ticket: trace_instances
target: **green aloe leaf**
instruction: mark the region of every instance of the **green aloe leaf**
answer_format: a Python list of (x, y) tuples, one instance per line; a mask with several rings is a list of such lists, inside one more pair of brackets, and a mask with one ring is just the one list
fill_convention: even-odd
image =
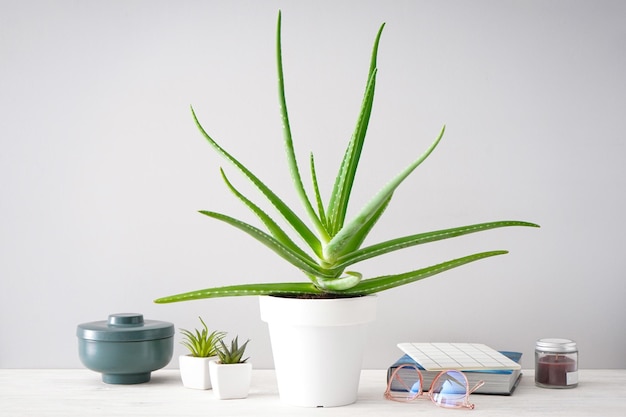
[(483, 259), (508, 253), (508, 251), (502, 250), (492, 251), (479, 253), (448, 261), (439, 264), (405, 273), (393, 275), (389, 275), (372, 278), (362, 281), (354, 287), (341, 292), (343, 294), (364, 295), (376, 293), (424, 279), (463, 265)]
[(370, 222), (380, 211), (381, 207), (388, 203), (388, 200), (400, 184), (429, 156), (439, 143), (445, 131), (445, 125), (437, 138), (421, 156), (408, 166), (382, 188), (358, 214), (335, 235), (324, 249), (324, 257), (325, 261), (331, 264), (335, 263), (336, 259), (350, 252), (352, 240), (356, 237), (363, 239), (363, 231), (372, 226)]
[(507, 220), (477, 224), (411, 235), (383, 242), (357, 250), (337, 259), (336, 268), (343, 268), (361, 261), (372, 258), (391, 252), (405, 248), (431, 242), (447, 239), (497, 228), (516, 226), (539, 227), (537, 224), (521, 221), (509, 221)]
[(327, 220), (322, 200), (318, 182), (317, 177), (317, 173), (313, 153), (310, 153), (310, 167), (312, 183), (315, 195), (318, 208), (318, 214), (321, 221), (323, 225), (326, 225)]
[(332, 192), (328, 210), (328, 214), (332, 235), (342, 228), (344, 223), (348, 205), (365, 137), (364, 133), (361, 137), (360, 133), (368, 128), (362, 123), (368, 123), (374, 94), (375, 80), (376, 70), (372, 75), (368, 85), (357, 127), (347, 148)]
[(230, 225), (243, 231), (257, 240), (262, 243), (281, 257), (293, 265), (305, 272), (317, 276), (327, 278), (336, 278), (340, 273), (327, 269), (323, 268), (308, 257), (301, 256), (301, 253), (293, 250), (268, 234), (251, 225), (226, 215), (214, 212), (202, 210), (200, 213), (212, 218), (222, 221)]
[(204, 129), (200, 123), (192, 106), (191, 110), (194, 120), (199, 130), (205, 138), (219, 154), (239, 169), (249, 181), (255, 185), (292, 227), (314, 251), (318, 256), (322, 256), (322, 249), (321, 244), (318, 238), (296, 214), (268, 187), (241, 163), (218, 144)]
[(336, 179), (329, 204), (328, 215), (329, 226), (331, 229), (331, 235), (335, 235), (343, 226), (354, 181), (367, 131), (372, 109), (375, 91), (377, 68), (376, 69), (379, 43), (385, 25), (382, 24), (377, 34), (374, 44), (371, 57), (366, 88), (363, 99), (356, 126), (341, 164), (339, 172)]
[(362, 279), (362, 274), (358, 272), (352, 271), (346, 271), (344, 276), (338, 278), (332, 279), (328, 279), (318, 278), (316, 281), (318, 287), (325, 291), (332, 292), (343, 291), (352, 288), (358, 284)]
[[(390, 195), (377, 210), (373, 214), (362, 226), (358, 231), (356, 231), (350, 239), (346, 241), (345, 246), (343, 250), (347, 253), (351, 253), (359, 248), (377, 222), (385, 211), (389, 204), (393, 195)], [(336, 260), (333, 264), (333, 266), (338, 267), (339, 260)]]
[(160, 298), (153, 301), (160, 304), (211, 298), (239, 296), (276, 295), (295, 295), (299, 294), (304, 295), (320, 295), (324, 293), (311, 283), (302, 282), (296, 283), (267, 283), (247, 284), (227, 286), (203, 289)]
[(230, 191), (242, 201), (251, 211), (255, 213), (268, 229), (273, 237), (282, 244), (290, 249), (304, 259), (306, 259), (313, 263), (315, 262), (309, 255), (293, 242), (286, 232), (283, 231), (274, 220), (261, 209), (237, 190), (228, 179), (222, 169), (220, 169), (223, 179)]
[(282, 120), (283, 134), (288, 165), (296, 191), (308, 214), (318, 231), (323, 240), (328, 241), (329, 237), (325, 227), (318, 217), (306, 193), (298, 165), (293, 143), (288, 111), (285, 94), (284, 79), (282, 57), (281, 32), (281, 13), (279, 12), (277, 25), (276, 48), (278, 79), (279, 101)]

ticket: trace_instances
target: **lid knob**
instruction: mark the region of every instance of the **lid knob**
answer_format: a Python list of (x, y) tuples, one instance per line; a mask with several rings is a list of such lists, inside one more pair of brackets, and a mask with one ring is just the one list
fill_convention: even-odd
[(108, 326), (139, 326), (143, 325), (144, 321), (142, 314), (132, 313), (119, 313), (117, 314), (113, 314), (109, 315), (108, 320)]

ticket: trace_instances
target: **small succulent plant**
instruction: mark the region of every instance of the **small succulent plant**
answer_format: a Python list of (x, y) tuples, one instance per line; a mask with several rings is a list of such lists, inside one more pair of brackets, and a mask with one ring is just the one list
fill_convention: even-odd
[(217, 351), (217, 355), (219, 359), (219, 363), (224, 364), (232, 364), (245, 363), (249, 358), (242, 359), (243, 356), (248, 343), (251, 340), (248, 340), (239, 347), (238, 336), (231, 340), (230, 347), (225, 344), (223, 340), (219, 340), (219, 347)]
[(210, 333), (207, 326), (201, 317), (199, 317), (203, 327), (202, 331), (195, 328), (194, 332), (184, 329), (180, 330), (185, 339), (180, 343), (188, 348), (192, 356), (197, 357), (207, 357), (216, 356), (219, 351), (219, 344), (226, 335), (226, 332), (214, 331)]

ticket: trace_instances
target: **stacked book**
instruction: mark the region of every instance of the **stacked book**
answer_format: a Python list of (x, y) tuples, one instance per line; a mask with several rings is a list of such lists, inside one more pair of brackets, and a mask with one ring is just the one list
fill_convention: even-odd
[[(456, 366), (449, 364), (441, 367), (434, 365), (430, 358), (424, 355), (423, 351), (416, 352), (413, 348), (417, 345), (422, 346), (426, 344), (399, 344), (398, 346), (407, 353), (401, 357), (392, 365), (388, 368), (387, 377), (387, 382), (396, 368), (404, 364), (412, 364), (419, 369), (423, 377), (423, 384), (426, 391), (436, 376), (444, 369), (459, 369), (467, 376), (470, 389), (480, 381), (485, 383), (473, 393), (480, 394), (511, 395), (517, 386), (522, 376), (520, 363), (522, 354), (518, 352), (502, 351), (495, 351), (489, 352), (491, 357), (502, 356), (502, 361), (492, 365), (490, 363), (470, 366), (463, 364)], [(484, 345), (462, 344), (427, 344), (435, 345), (438, 350), (443, 346), (447, 359), (451, 357), (467, 357), (467, 352), (478, 346), (484, 350), (491, 350)], [(405, 367), (400, 370), (398, 376), (402, 378), (407, 384), (411, 385), (419, 378), (412, 367)], [(401, 386), (394, 386), (398, 383), (393, 380), (391, 390), (402, 390)], [(449, 345), (453, 345), (454, 349), (452, 351)]]

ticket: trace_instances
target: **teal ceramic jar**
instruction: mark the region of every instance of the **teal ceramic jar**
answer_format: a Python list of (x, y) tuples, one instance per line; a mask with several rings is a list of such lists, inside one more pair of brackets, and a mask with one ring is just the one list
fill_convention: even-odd
[(174, 324), (153, 320), (144, 320), (143, 314), (127, 313), (109, 315), (108, 320), (80, 324), (77, 328), (79, 355), (81, 362), (88, 368), (97, 372), (101, 372), (103, 382), (111, 384), (134, 384), (148, 382), (151, 376), (151, 372), (162, 368), (170, 362), (173, 352)]

